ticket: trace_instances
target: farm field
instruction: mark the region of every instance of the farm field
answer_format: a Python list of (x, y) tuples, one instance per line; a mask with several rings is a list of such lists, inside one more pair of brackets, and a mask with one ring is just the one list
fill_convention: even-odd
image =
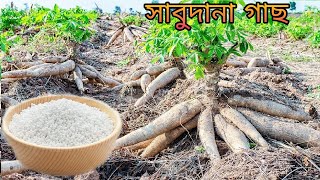
[[(257, 25), (251, 20), (240, 19), (234, 25), (218, 23), (201, 26), (194, 22), (191, 32), (174, 30), (174, 22), (167, 24), (160, 24), (149, 21), (141, 14), (117, 12), (113, 14), (85, 10), (79, 7), (67, 10), (56, 6), (52, 9), (38, 7), (28, 11), (24, 11), (9, 7), (1, 9), (0, 34), (1, 56), (1, 118), (9, 107), (27, 99), (50, 94), (68, 94), (90, 97), (106, 103), (119, 112), (124, 125), (120, 137), (116, 143), (116, 148), (106, 162), (94, 170), (86, 174), (65, 177), (48, 175), (29, 170), (7, 174), (1, 179), (184, 179), (320, 179), (320, 174), (320, 88), (320, 11), (313, 7), (297, 16), (289, 16), (291, 22), (288, 26), (278, 23), (272, 23)], [(17, 160), (13, 151), (1, 133), (1, 162)]]

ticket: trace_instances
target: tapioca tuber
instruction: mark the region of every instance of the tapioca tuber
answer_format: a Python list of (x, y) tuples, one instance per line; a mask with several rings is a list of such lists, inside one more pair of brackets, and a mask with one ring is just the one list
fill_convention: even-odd
[(257, 57), (252, 59), (251, 59), (247, 66), (248, 68), (257, 67), (265, 67), (269, 65), (270, 63), (271, 62), (267, 59), (265, 59)]
[(143, 141), (133, 145), (125, 147), (125, 148), (130, 150), (133, 151), (145, 148), (155, 139), (148, 139), (150, 140)]
[(146, 70), (149, 75), (156, 75), (156, 76), (160, 74), (164, 71), (165, 71), (165, 68), (163, 66), (159, 65), (155, 65), (148, 67)]
[(144, 74), (141, 78), (140, 82), (141, 80), (141, 89), (144, 90), (142, 91), (146, 93), (146, 90), (149, 84), (151, 83), (152, 79), (150, 75), (148, 74)]
[(147, 71), (145, 70), (138, 70), (134, 72), (130, 77), (131, 80), (135, 80), (139, 79), (142, 75), (147, 74)]
[(185, 132), (196, 127), (198, 122), (198, 116), (196, 116), (184, 124), (180, 126), (156, 137), (146, 148), (143, 152), (142, 151), (141, 157), (147, 158), (148, 157), (153, 157), (166, 148), (175, 140)]
[(111, 37), (107, 44), (107, 47), (111, 45), (117, 38), (118, 37), (120, 36), (123, 31), (123, 27), (121, 28), (119, 28)]
[(82, 73), (79, 67), (77, 66), (76, 66), (73, 73), (74, 79), (78, 89), (82, 94), (84, 92), (84, 88), (82, 78)]
[(228, 66), (237, 67), (246, 67), (247, 65), (247, 63), (243, 61), (234, 60), (230, 60), (230, 59), (226, 61), (226, 65)]
[(170, 68), (162, 73), (149, 84), (146, 89), (146, 93), (140, 98), (139, 98), (135, 104), (135, 106), (139, 106), (144, 104), (153, 97), (154, 94), (157, 89), (164, 87), (179, 76), (180, 74), (180, 70), (177, 68)]
[(216, 116), (215, 114), (214, 120), (216, 128), (217, 134), (226, 142), (233, 152), (235, 152), (235, 153), (243, 151), (245, 149), (250, 149), (249, 141), (248, 140), (244, 134), (244, 133), (234, 126), (226, 121), (223, 117), (222, 115), (218, 114)]
[(268, 143), (267, 142), (257, 130), (241, 113), (234, 109), (230, 108), (224, 108), (220, 110), (221, 115), (232, 122), (234, 124), (243, 132), (250, 138), (261, 146), (263, 146), (267, 147), (268, 145)]
[(13, 173), (20, 172), (26, 170), (26, 168), (19, 162), (21, 161), (15, 160), (11, 161), (1, 161), (1, 176), (2, 176)]
[(215, 135), (213, 123), (213, 115), (211, 109), (212, 108), (206, 108), (201, 114), (198, 123), (198, 127), (199, 137), (203, 146), (204, 146), (206, 152), (209, 156), (212, 162), (216, 161), (216, 160), (221, 158), (219, 153), (215, 139)]
[(47, 63), (47, 65), (43, 66), (42, 65), (38, 65), (39, 67), (35, 69), (32, 67), (28, 68), (28, 69), (5, 72), (2, 74), (2, 78), (15, 78), (34, 77), (45, 77), (50, 76), (59, 75), (67, 73), (71, 71), (75, 68), (75, 62), (71, 60), (68, 60), (68, 61), (61, 63), (57, 64), (53, 64)]
[(41, 60), (42, 61), (46, 63), (60, 63), (65, 62), (68, 58), (69, 57), (55, 56), (48, 56), (50, 57), (46, 57)]
[(123, 147), (135, 144), (149, 139), (154, 138), (159, 135), (169, 131), (188, 121), (201, 111), (202, 104), (199, 100), (195, 99), (193, 100), (187, 101), (176, 105), (166, 112), (147, 125), (136, 130), (122, 137), (116, 141), (116, 147)]
[(237, 108), (255, 127), (260, 133), (264, 135), (278, 140), (282, 140), (299, 144), (299, 145), (316, 146), (320, 146), (320, 132), (314, 129), (303, 124), (286, 122), (280, 120), (274, 117), (268, 116), (257, 112), (242, 108)]
[(130, 42), (134, 42), (135, 40), (134, 36), (131, 31), (130, 31), (128, 27), (127, 27), (125, 28), (124, 29), (124, 33), (127, 38)]
[[(121, 84), (120, 82), (110, 77), (106, 77), (104, 76), (98, 71), (93, 67), (89, 65), (81, 65), (80, 67), (84, 68), (89, 70), (88, 72), (84, 72), (84, 74), (89, 73), (89, 72), (90, 71), (95, 73), (96, 75), (97, 80), (98, 80), (102, 83), (107, 85), (111, 87), (113, 87)], [(90, 74), (94, 75), (91, 73), (90, 73)]]
[(252, 58), (250, 57), (237, 57), (239, 58), (236, 60), (241, 61), (248, 63), (250, 62)]
[(251, 109), (265, 113), (270, 115), (288, 118), (291, 119), (295, 119), (301, 121), (311, 120), (312, 118), (305, 112), (301, 110), (293, 110), (291, 107), (268, 100), (260, 100), (249, 97), (244, 97), (237, 95), (236, 95), (231, 98), (228, 99), (228, 104), (235, 106), (243, 107), (247, 107)]

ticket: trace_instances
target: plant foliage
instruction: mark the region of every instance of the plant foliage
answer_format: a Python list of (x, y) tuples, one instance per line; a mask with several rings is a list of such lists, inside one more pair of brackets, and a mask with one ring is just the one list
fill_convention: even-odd
[[(246, 34), (240, 29), (239, 29), (230, 23), (226, 24), (222, 23), (220, 19), (216, 20), (212, 20), (210, 24), (200, 24), (196, 18), (188, 19), (188, 24), (193, 28), (189, 31), (186, 30), (182, 31), (177, 31), (175, 28), (175, 24), (178, 20), (174, 18), (171, 18), (171, 23), (167, 24), (159, 24), (156, 20), (151, 23), (150, 32), (147, 37), (146, 41), (141, 44), (144, 51), (154, 54), (157, 57), (152, 60), (154, 62), (159, 61), (163, 62), (165, 57), (177, 58), (181, 58), (185, 60), (189, 68), (195, 70), (195, 77), (198, 78), (204, 77), (204, 70), (207, 65), (214, 64), (223, 64), (231, 53), (239, 56), (243, 53), (246, 53), (249, 48), (253, 49), (252, 45), (246, 40)], [(214, 0), (209, 3), (220, 3), (226, 1), (221, 1)], [(193, 0), (192, 3), (204, 3), (200, 0)], [(240, 3), (245, 3), (241, 0)], [(240, 12), (238, 15), (241, 16)]]
[(125, 17), (120, 19), (120, 22), (125, 25), (127, 26), (130, 25), (141, 26), (144, 21), (145, 23), (145, 18), (140, 16), (141, 15), (129, 15)]

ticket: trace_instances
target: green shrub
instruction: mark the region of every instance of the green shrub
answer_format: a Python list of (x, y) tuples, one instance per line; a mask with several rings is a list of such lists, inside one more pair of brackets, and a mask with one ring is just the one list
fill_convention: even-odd
[[(252, 45), (246, 40), (246, 35), (242, 30), (237, 28), (233, 23), (222, 23), (221, 20), (213, 20), (208, 24), (200, 24), (195, 18), (191, 19), (188, 19), (188, 24), (193, 28), (189, 31), (185, 30), (179, 31), (175, 29), (175, 23), (179, 21), (174, 18), (167, 25), (166, 23), (160, 24), (156, 20), (152, 21), (149, 31), (146, 37), (146, 41), (139, 44), (142, 46), (141, 50), (155, 55), (153, 62), (159, 61), (163, 62), (165, 58), (175, 58), (184, 60), (188, 63), (188, 68), (194, 70), (196, 79), (204, 77), (206, 67), (213, 66), (219, 66), (224, 63), (230, 54), (240, 55), (247, 52), (248, 49), (253, 49)], [(238, 19), (234, 20), (238, 22)], [(237, 1), (242, 2), (242, 0)]]
[(144, 18), (138, 15), (129, 15), (125, 17), (120, 20), (120, 22), (126, 25), (130, 25), (141, 26), (142, 24), (145, 20)]
[(267, 24), (263, 23), (257, 24), (255, 18), (256, 17), (249, 19), (246, 17), (242, 17), (244, 18), (238, 19), (239, 20), (235, 21), (235, 25), (237, 28), (242, 30), (250, 34), (260, 37), (271, 37), (277, 35), (279, 32), (280, 31), (284, 29), (286, 25), (283, 24), (278, 22), (274, 22), (271, 20), (269, 20)]
[(21, 19), (25, 14), (25, 12), (14, 7), (15, 8), (12, 8), (9, 6), (6, 7), (1, 9), (0, 12), (0, 29), (2, 32), (5, 31), (9, 30), (13, 30), (16, 28), (14, 27), (19, 27), (21, 24)]
[(308, 38), (309, 43), (314, 47), (319, 48), (320, 48), (320, 30), (319, 30), (315, 32)]
[(303, 39), (310, 35), (313, 31), (313, 28), (310, 26), (306, 24), (303, 24), (299, 22), (292, 22), (291, 21), (290, 26), (287, 27), (286, 32), (290, 38), (297, 40)]

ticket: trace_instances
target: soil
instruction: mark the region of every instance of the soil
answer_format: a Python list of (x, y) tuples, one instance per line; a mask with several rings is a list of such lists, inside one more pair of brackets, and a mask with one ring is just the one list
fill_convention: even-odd
[[(310, 161), (320, 166), (320, 148), (307, 148), (308, 157), (273, 144), (275, 148), (269, 149), (258, 149), (250, 150), (240, 154), (233, 154), (222, 140), (218, 138), (217, 142), (220, 152), (223, 157), (222, 161), (217, 164), (211, 165), (207, 155), (196, 147), (202, 147), (196, 130), (192, 130), (181, 136), (168, 148), (154, 158), (146, 159), (139, 157), (139, 151), (132, 152), (123, 149), (115, 151), (106, 163), (96, 169), (100, 179), (199, 179), (204, 176), (208, 179), (320, 179), (320, 173)], [(320, 107), (320, 98), (309, 97), (310, 91), (317, 93), (314, 88), (320, 84), (319, 73), (320, 62), (287, 62), (292, 73), (276, 75), (268, 72), (253, 72), (247, 75), (230, 77), (221, 73), (221, 79), (230, 81), (240, 86), (240, 88), (220, 88), (220, 106), (226, 106), (226, 99), (234, 94), (238, 94), (263, 99), (269, 99), (292, 106), (294, 108), (303, 108), (309, 110), (312, 104), (318, 111)], [(114, 91), (107, 87), (97, 84), (85, 83), (85, 96), (89, 96), (103, 101), (119, 111), (124, 122), (122, 135), (145, 125), (176, 104), (186, 100), (200, 96), (204, 88), (204, 80), (195, 81), (182, 75), (176, 81), (157, 91), (153, 99), (144, 106), (140, 107), (132, 106), (143, 93), (140, 88), (127, 88), (120, 91)], [(142, 52), (134, 52), (134, 45), (117, 40), (115, 47), (105, 48), (108, 39), (105, 30), (96, 26), (100, 33), (90, 41), (83, 43), (81, 47), (81, 60), (88, 64), (93, 66), (104, 75), (113, 77), (127, 83), (132, 72), (145, 68), (150, 65), (151, 56)], [(67, 77), (55, 77), (24, 79), (11, 83), (1, 85), (1, 93), (19, 101), (47, 94), (59, 94), (63, 93), (81, 95), (77, 89), (75, 83)], [(293, 54), (297, 53), (302, 56), (320, 58), (320, 51), (307, 49), (305, 42), (288, 43), (271, 39), (254, 38), (250, 39), (257, 47), (256, 51), (247, 53), (251, 56), (265, 56), (263, 45), (267, 46), (272, 45), (273, 56), (280, 56), (284, 54)], [(84, 176), (70, 177), (54, 177), (30, 171), (3, 176), (3, 179), (93, 179), (98, 177), (93, 175), (88, 178)], [(1, 135), (1, 160), (15, 160), (13, 151)], [(320, 130), (318, 115), (313, 122), (306, 123), (316, 129)], [(25, 57), (25, 53), (20, 53), (21, 62)], [(298, 47), (292, 51), (293, 46)], [(274, 141), (268, 138), (268, 142)]]

